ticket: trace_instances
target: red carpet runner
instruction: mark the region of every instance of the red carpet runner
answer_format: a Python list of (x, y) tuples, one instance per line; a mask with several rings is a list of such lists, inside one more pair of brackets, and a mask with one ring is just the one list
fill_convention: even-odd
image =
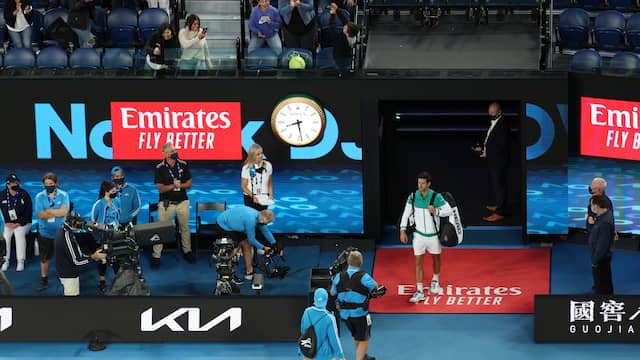
[(432, 277), (432, 264), (430, 255), (425, 253), (425, 263), (424, 288), (426, 300), (416, 304), (408, 302), (416, 287), (413, 250), (408, 248), (400, 249), (378, 249), (376, 253), (373, 276), (377, 282), (385, 285), (388, 290), (386, 296), (371, 301), (370, 310), (377, 313), (534, 313), (534, 294), (549, 294), (550, 279), (550, 249), (444, 249), (442, 255), (442, 268), (440, 276), (440, 285), (443, 289), (441, 294), (429, 295), (427, 291)]

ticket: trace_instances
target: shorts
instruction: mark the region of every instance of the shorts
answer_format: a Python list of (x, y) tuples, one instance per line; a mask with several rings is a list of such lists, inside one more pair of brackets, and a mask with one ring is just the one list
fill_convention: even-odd
[[(234, 231), (230, 231), (226, 230), (221, 227), (216, 223), (215, 225), (215, 229), (218, 235), (218, 238), (229, 238), (233, 240), (236, 245), (240, 243), (240, 242), (244, 240), (248, 240), (248, 236), (244, 232)], [(265, 246), (272, 246), (260, 231), (256, 231), (255, 237), (259, 242)]]
[(371, 318), (369, 314), (361, 317), (351, 317), (344, 320), (347, 327), (350, 331), (354, 340), (359, 341), (366, 341), (370, 339), (371, 335)]
[(40, 261), (43, 262), (50, 260), (54, 254), (54, 239), (42, 236), (43, 235), (38, 235), (38, 244)]
[(413, 235), (413, 243), (414, 255), (418, 256), (426, 253), (428, 251), (431, 255), (440, 254), (442, 249), (439, 239), (436, 235), (427, 237), (415, 232)]

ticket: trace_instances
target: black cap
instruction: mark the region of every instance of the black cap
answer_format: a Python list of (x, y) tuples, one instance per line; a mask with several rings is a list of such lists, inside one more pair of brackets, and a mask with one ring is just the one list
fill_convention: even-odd
[(7, 183), (14, 182), (19, 182), (19, 179), (16, 174), (12, 173), (6, 177), (6, 181)]

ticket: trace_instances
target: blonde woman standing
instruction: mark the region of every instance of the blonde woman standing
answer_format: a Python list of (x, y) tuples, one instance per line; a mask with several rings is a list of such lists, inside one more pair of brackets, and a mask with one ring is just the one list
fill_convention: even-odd
[(259, 211), (267, 209), (269, 204), (273, 202), (273, 184), (272, 180), (273, 170), (271, 163), (263, 159), (264, 154), (263, 149), (259, 144), (252, 144), (249, 149), (247, 157), (241, 171), (241, 186), (244, 196), (244, 204)]

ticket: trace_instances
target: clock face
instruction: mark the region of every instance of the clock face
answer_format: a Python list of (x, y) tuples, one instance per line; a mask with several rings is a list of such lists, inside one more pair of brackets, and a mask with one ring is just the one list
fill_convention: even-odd
[(272, 113), (271, 124), (273, 132), (283, 141), (288, 144), (295, 146), (304, 146), (313, 143), (321, 137), (324, 130), (326, 121), (324, 112), (317, 102), (307, 97), (298, 96), (285, 99), (278, 104)]

